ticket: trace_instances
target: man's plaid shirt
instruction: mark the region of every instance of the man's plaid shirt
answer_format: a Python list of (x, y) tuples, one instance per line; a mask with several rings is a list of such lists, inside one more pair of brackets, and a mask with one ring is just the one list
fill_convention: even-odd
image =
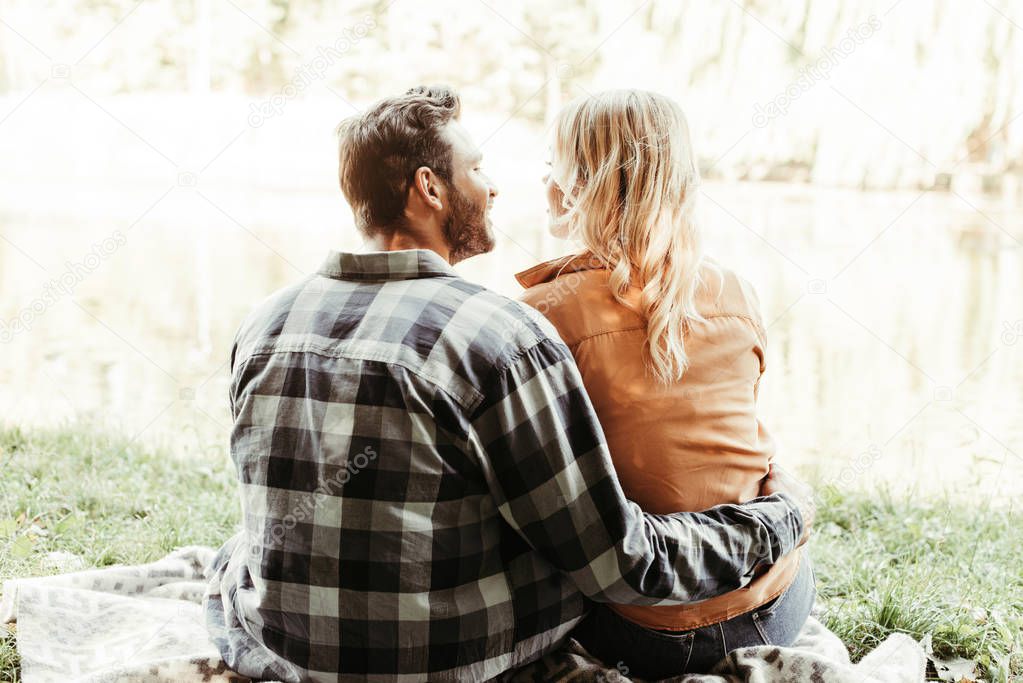
[(411, 250), (368, 254), (332, 253), (317, 274), (268, 298), (242, 323), (233, 352), (231, 452), (241, 484), (244, 528), (218, 552), (206, 601), (207, 624), (228, 665), (241, 674), (287, 681), (488, 679), (536, 658), (559, 644), (587, 610), (587, 600), (650, 605), (697, 601), (746, 585), (758, 565), (772, 563), (797, 545), (803, 522), (790, 500), (778, 495), (698, 513), (650, 516), (625, 499), (573, 358), (547, 320), (530, 308), (463, 279), (433, 251)]

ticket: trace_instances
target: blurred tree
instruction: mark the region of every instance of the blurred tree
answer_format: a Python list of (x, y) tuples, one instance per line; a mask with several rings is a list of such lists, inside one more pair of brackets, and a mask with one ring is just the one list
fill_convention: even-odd
[[(747, 1), (741, 2), (569, 0), (561, 3), (440, 0), (429, 4), (401, 0), (45, 0), (0, 0), (0, 94), (12, 93), (13, 104), (42, 83), (60, 78), (60, 67), (67, 66), (75, 85), (92, 94), (162, 92), (275, 94), (289, 84), (302, 84), (302, 97), (326, 89), (350, 102), (363, 102), (419, 82), (444, 81), (460, 87), (468, 107), (545, 126), (567, 99), (598, 89), (623, 86), (655, 88), (679, 99), (692, 119), (707, 166), (732, 177), (764, 178), (798, 174), (826, 184), (880, 187), (930, 185), (946, 166), (964, 159), (989, 174), (1023, 167), (1023, 43), (1019, 2), (998, 0), (977, 4), (945, 0), (838, 0), (834, 3)], [(756, 123), (756, 111), (784, 99), (784, 112)], [(848, 34), (869, 25), (868, 37), (845, 50)], [(824, 62), (828, 73), (813, 73)]]

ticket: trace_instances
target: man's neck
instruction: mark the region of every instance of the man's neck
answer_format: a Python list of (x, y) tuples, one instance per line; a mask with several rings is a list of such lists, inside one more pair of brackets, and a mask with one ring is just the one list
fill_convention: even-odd
[(369, 249), (377, 251), (391, 251), (415, 249), (427, 249), (433, 251), (450, 264), (450, 248), (439, 239), (429, 239), (412, 234), (394, 231), (382, 231), (376, 233), (365, 242)]

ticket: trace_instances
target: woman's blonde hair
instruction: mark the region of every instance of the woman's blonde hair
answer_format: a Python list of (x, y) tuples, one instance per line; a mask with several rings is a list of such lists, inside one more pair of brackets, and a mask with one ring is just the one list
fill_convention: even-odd
[(585, 97), (568, 104), (560, 113), (555, 127), (552, 177), (564, 194), (565, 213), (557, 220), (564, 223), (569, 237), (577, 239), (610, 271), (610, 291), (623, 305), (629, 286), (641, 287), (640, 307), (647, 324), (646, 348), (653, 373), (664, 384), (681, 379), (688, 365), (684, 339), (692, 323), (702, 319), (695, 306), (702, 255), (700, 233), (693, 212), (700, 177), (684, 113), (674, 101), (659, 94), (636, 90), (616, 90)]

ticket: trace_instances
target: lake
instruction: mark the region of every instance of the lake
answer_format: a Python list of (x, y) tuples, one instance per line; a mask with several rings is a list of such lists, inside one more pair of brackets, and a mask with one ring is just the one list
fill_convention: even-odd
[[(711, 254), (755, 283), (769, 328), (768, 367), (761, 393), (762, 413), (781, 444), (779, 458), (836, 485), (933, 492), (943, 488), (998, 502), (1023, 481), (1023, 208), (997, 199), (960, 192), (862, 192), (770, 183), (706, 183), (701, 191), (701, 216)], [(322, 135), (304, 143), (316, 160), (294, 173), (260, 166), (267, 145), (230, 144), (229, 125), (215, 142), (194, 141), (187, 146), (195, 165), (169, 169), (121, 131), (78, 141), (73, 163), (24, 157), (17, 170), (4, 171), (0, 216), (0, 406), (8, 423), (49, 424), (76, 419), (124, 431), (146, 442), (166, 444), (188, 462), (224, 457), (229, 424), (227, 360), (233, 335), (243, 315), (266, 295), (316, 269), (328, 248), (360, 248), (332, 175), (333, 152)], [(465, 276), (514, 297), (518, 292), (513, 272), (568, 250), (547, 235), (541, 188), (542, 152), (537, 133), (508, 132), (484, 143), (488, 170), (502, 189), (493, 213), (500, 243), (495, 251), (458, 267)], [(26, 143), (7, 136), (4, 144), (24, 153)], [(270, 135), (242, 128), (238, 137)], [(201, 165), (216, 153), (218, 161), (209, 170)], [(89, 165), (90, 148), (103, 167)], [(28, 329), (11, 328), (19, 315)], [(286, 158), (283, 146), (270, 159)]]

